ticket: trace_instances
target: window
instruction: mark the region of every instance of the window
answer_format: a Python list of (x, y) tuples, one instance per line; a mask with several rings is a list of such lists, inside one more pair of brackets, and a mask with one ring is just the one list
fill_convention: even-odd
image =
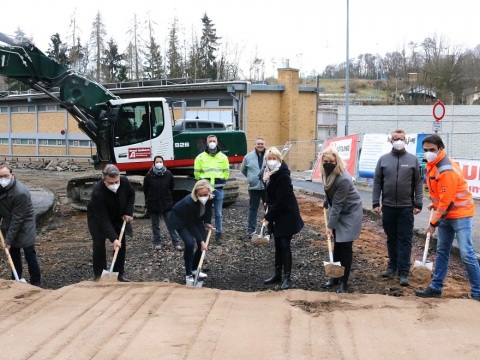
[(0, 107), (0, 113), (8, 113), (8, 107)]
[(62, 108), (58, 109), (60, 108), (56, 105), (38, 105), (38, 111), (41, 112), (54, 112), (62, 110), (60, 109)]
[(186, 103), (187, 107), (201, 107), (201, 100), (187, 100)]
[(233, 106), (233, 99), (222, 99), (220, 100), (219, 101), (219, 106)]
[(216, 100), (204, 100), (204, 107), (218, 107), (219, 105), (219, 101), (218, 99)]

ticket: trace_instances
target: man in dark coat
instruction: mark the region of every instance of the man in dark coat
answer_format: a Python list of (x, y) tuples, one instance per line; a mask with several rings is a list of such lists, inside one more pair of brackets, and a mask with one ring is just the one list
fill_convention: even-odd
[[(135, 191), (129, 181), (125, 176), (121, 176), (117, 166), (109, 164), (105, 167), (102, 174), (102, 179), (93, 187), (91, 199), (87, 207), (87, 211), (88, 227), (92, 237), (93, 243), (93, 268), (95, 280), (99, 280), (102, 274), (103, 270), (107, 268), (105, 239), (108, 239), (113, 245), (113, 249), (120, 248), (118, 254), (113, 270), (114, 272), (118, 272), (118, 281), (125, 282), (129, 282), (124, 273), (124, 269), (126, 249), (126, 235), (132, 236), (132, 228), (130, 223), (133, 219), (133, 214), (135, 198)], [(124, 235), (120, 243), (119, 234), (124, 220), (127, 223)]]
[[(36, 230), (36, 222), (35, 215), (30, 193), (27, 187), (15, 178), (9, 165), (4, 163), (0, 165), (0, 206), (1, 230), (5, 240), (5, 247), (9, 249), (11, 257), (19, 278), (22, 278), (22, 272), (21, 249), (23, 249), (24, 254), (28, 267), (31, 284), (40, 287), (41, 283), (41, 275), (35, 248)], [(12, 280), (14, 278), (12, 273)]]

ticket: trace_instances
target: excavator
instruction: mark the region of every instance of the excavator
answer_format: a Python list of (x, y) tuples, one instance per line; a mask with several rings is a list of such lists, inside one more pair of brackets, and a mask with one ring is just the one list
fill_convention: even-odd
[[(95, 143), (96, 153), (93, 158), (96, 169), (101, 169), (107, 164), (114, 164), (129, 177), (136, 191), (135, 216), (140, 217), (146, 215), (145, 202), (142, 188), (143, 177), (151, 167), (155, 155), (161, 155), (164, 159), (165, 165), (175, 176), (175, 191), (174, 195), (178, 198), (192, 189), (195, 182), (193, 175), (193, 165), (196, 156), (204, 150), (207, 136), (212, 133), (217, 136), (221, 149), (228, 157), (230, 164), (240, 164), (247, 151), (246, 137), (243, 131), (229, 129), (221, 122), (203, 120), (184, 120), (175, 124), (171, 101), (163, 97), (150, 97), (126, 99), (116, 96), (105, 87), (48, 57), (28, 39), (19, 39), (0, 33), (0, 75), (15, 79), (44, 94), (58, 103), (75, 119), (79, 128)], [(99, 180), (100, 175), (77, 177), (67, 183), (67, 197), (74, 208), (85, 210), (91, 194), (92, 186)], [(224, 205), (232, 204), (238, 196), (238, 185), (234, 179), (226, 184)]]

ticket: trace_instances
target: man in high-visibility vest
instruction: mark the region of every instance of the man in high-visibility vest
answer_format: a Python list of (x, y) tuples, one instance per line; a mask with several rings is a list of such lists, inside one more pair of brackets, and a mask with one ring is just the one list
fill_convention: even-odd
[(472, 195), (468, 189), (468, 185), (459, 166), (446, 155), (444, 143), (439, 135), (429, 135), (422, 140), (422, 144), (425, 155), (427, 172), (426, 176), (431, 202), (428, 208), (435, 210), (427, 231), (431, 234), (438, 228), (437, 250), (433, 280), (427, 288), (417, 291), (416, 295), (420, 297), (432, 297), (437, 298), (441, 297), (443, 287), (448, 268), (450, 253), (455, 235), (456, 235), (461, 258), (466, 267), (471, 289), (471, 298), (480, 302), (480, 268), (472, 242), (472, 219), (475, 213), (475, 208)]
[(229, 177), (229, 164), (228, 157), (222, 153), (221, 149), (218, 145), (218, 138), (214, 135), (209, 135), (207, 138), (207, 145), (204, 151), (197, 156), (194, 163), (194, 175), (197, 180), (204, 179), (209, 180), (213, 188), (213, 201), (215, 217), (216, 241), (221, 244), (222, 240), (222, 212), (225, 184)]

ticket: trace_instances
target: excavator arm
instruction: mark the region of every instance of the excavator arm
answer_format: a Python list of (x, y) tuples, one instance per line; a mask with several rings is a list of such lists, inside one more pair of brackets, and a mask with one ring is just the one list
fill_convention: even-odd
[(101, 85), (90, 80), (50, 58), (41, 51), (28, 39), (17, 40), (0, 32), (0, 75), (18, 80), (35, 90), (42, 92), (63, 106), (73, 117), (78, 123), (79, 128), (94, 141), (99, 150), (107, 144), (102, 144), (102, 128), (107, 128), (101, 123), (108, 121), (108, 112), (104, 111), (109, 100), (119, 98)]

